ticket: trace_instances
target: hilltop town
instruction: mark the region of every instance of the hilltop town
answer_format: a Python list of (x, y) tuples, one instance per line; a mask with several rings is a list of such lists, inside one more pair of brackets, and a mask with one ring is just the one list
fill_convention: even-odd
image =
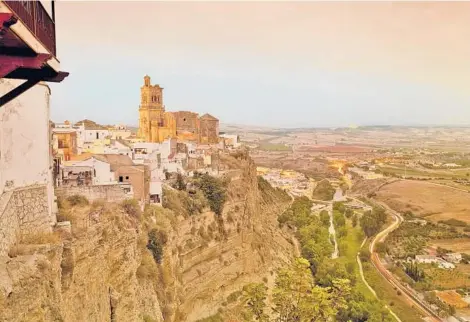
[[(162, 87), (145, 75), (133, 108), (138, 119), (137, 129), (125, 124), (108, 125), (97, 119), (51, 120), (51, 83), (61, 83), (69, 76), (57, 58), (55, 1), (0, 1), (0, 321), (52, 321), (237, 322), (241, 321), (416, 322), (470, 322), (470, 126), (355, 126), (332, 128), (274, 128), (225, 124), (214, 115), (166, 108)], [(359, 47), (385, 47), (388, 53), (408, 51), (412, 41), (391, 46), (365, 46), (371, 27), (346, 39), (360, 40)], [(266, 87), (267, 98), (297, 97), (300, 93), (292, 91), (295, 81), (287, 87)], [(84, 59), (82, 76), (101, 75), (97, 66)], [(304, 30), (316, 8), (310, 13), (296, 17), (294, 26)], [(361, 23), (372, 15), (350, 15), (349, 6), (339, 9), (341, 19), (355, 16)], [(329, 32), (348, 29), (325, 15)], [(348, 63), (346, 54), (335, 49), (326, 53)], [(393, 23), (400, 12), (394, 3), (394, 16), (383, 24), (398, 29)], [(356, 89), (375, 94), (373, 81)], [(282, 44), (270, 27), (269, 36), (286, 49), (300, 47)], [(230, 54), (241, 56), (243, 48), (230, 47)], [(305, 117), (291, 110), (278, 116)], [(427, 4), (416, 16), (434, 12)], [(322, 40), (313, 35), (316, 53)], [(327, 43), (341, 43), (327, 33)], [(411, 7), (405, 7), (406, 19), (412, 17)], [(309, 62), (317, 58), (302, 50)], [(229, 19), (217, 14), (217, 24)], [(330, 106), (344, 105), (349, 108), (356, 105), (342, 102)], [(289, 59), (288, 71), (297, 70)], [(328, 102), (339, 95), (333, 90)], [(120, 26), (126, 16), (117, 15)], [(292, 34), (295, 28), (280, 27)], [(388, 45), (381, 32), (381, 45)], [(92, 47), (87, 37), (83, 47)], [(411, 101), (405, 95), (397, 102)], [(252, 101), (246, 91), (242, 99)], [(249, 37), (255, 34), (248, 23)], [(287, 7), (289, 14), (299, 8)]]
[(166, 112), (163, 97), (163, 88), (158, 85), (152, 85), (149, 76), (144, 76), (144, 84), (141, 88), (141, 100), (139, 108), (139, 125), (137, 133), (132, 131), (125, 125), (104, 126), (89, 120), (84, 120), (75, 122), (51, 123), (52, 147), (54, 162), (53, 178), (57, 193), (64, 196), (79, 194), (93, 200), (112, 194), (118, 199), (133, 198), (139, 201), (142, 207), (148, 203), (161, 205), (163, 198), (163, 185), (166, 179), (177, 173), (186, 175), (193, 172), (209, 173), (215, 175), (219, 174), (218, 153), (239, 147), (238, 136), (219, 133), (219, 120), (212, 115), (206, 114), (200, 116), (196, 113), (187, 111)]

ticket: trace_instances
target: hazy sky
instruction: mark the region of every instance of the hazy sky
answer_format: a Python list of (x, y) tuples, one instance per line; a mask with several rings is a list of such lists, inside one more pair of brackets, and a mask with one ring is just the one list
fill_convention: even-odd
[(76, 121), (85, 117), (103, 123), (118, 123), (137, 124), (140, 89), (145, 73), (164, 88), (164, 102), (168, 111), (187, 110), (213, 114), (223, 122), (273, 126), (342, 126), (354, 124), (470, 124), (470, 2), (389, 3), (385, 2), (255, 2), (56, 2), (57, 46), (62, 69), (71, 73), (63, 83), (52, 86), (52, 116), (54, 121), (72, 120)]

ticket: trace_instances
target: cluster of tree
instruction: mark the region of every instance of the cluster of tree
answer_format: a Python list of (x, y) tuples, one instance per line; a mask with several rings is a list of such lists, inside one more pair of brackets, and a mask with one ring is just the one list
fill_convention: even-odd
[(435, 305), (439, 308), (439, 312), (441, 316), (447, 316), (454, 315), (456, 312), (455, 307), (454, 307), (443, 302), (436, 296), (435, 292), (430, 291), (432, 292), (426, 292), (424, 296), (424, 297), (427, 302)]
[(217, 215), (220, 216), (222, 213), (223, 207), (226, 200), (226, 188), (223, 181), (219, 179), (208, 174), (195, 174), (195, 184), (197, 188), (201, 190), (208, 202), (211, 210)]
[(364, 232), (367, 237), (370, 237), (378, 233), (386, 221), (386, 217), (385, 210), (380, 207), (374, 207), (372, 211), (367, 212), (361, 217), (360, 221), (360, 225)]
[(462, 256), (462, 263), (470, 264), (470, 254), (463, 253), (461, 254)]
[(454, 229), (446, 225), (429, 222), (425, 225), (416, 222), (404, 221), (398, 228), (390, 233), (387, 239), (389, 254), (397, 258), (402, 258), (413, 257), (418, 254), (422, 253), (429, 239), (444, 239), (459, 238), (465, 236)]
[[(340, 263), (328, 261), (328, 269), (313, 278), (309, 269), (309, 262), (301, 257), (294, 262), (292, 266), (279, 271), (275, 283), (273, 294), (273, 315), (271, 321), (286, 322), (297, 321), (328, 321), (351, 322), (376, 321), (389, 322), (393, 321), (384, 307), (377, 301), (367, 301), (363, 295), (353, 287), (349, 274), (342, 268)], [(264, 284), (249, 284), (243, 288), (243, 293), (242, 297), (244, 306), (243, 318), (247, 321), (270, 321), (265, 311), (266, 307), (267, 289)]]
[(323, 226), (328, 227), (330, 224), (330, 216), (328, 211), (326, 210), (322, 210), (319, 215), (321, 223)]
[[(283, 214), (278, 217), (278, 220), (281, 225), (286, 223), (296, 228), (296, 236), (301, 245), (302, 252), (302, 256), (310, 262), (311, 269), (313, 273), (325, 257), (330, 257), (333, 250), (333, 246), (329, 238), (330, 238), (328, 230), (329, 222), (329, 217), (326, 210), (320, 218), (311, 214), (312, 201), (305, 197), (301, 197), (295, 199), (290, 208), (286, 210)], [(326, 216), (328, 216), (328, 223), (327, 221)]]
[(322, 179), (317, 185), (313, 191), (312, 196), (313, 199), (329, 201), (330, 200), (332, 200), (335, 193), (335, 190), (331, 184), (327, 179)]
[(411, 277), (414, 281), (418, 282), (424, 280), (425, 276), (424, 272), (419, 266), (416, 262), (412, 262), (408, 263), (405, 263), (404, 266), (406, 274)]

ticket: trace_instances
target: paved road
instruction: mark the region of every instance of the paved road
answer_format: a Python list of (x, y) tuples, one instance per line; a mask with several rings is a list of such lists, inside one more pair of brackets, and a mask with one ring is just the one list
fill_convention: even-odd
[(402, 216), (387, 206), (386, 204), (375, 201), (390, 212), (394, 216), (395, 220), (392, 224), (376, 235), (369, 247), (372, 263), (382, 276), (394, 287), (395, 287), (401, 291), (403, 296), (405, 297), (409, 304), (413, 305), (423, 316), (428, 317), (430, 321), (441, 322), (444, 321), (425, 304), (421, 301), (414, 290), (404, 285), (393, 276), (384, 266), (375, 250), (375, 246), (377, 242), (382, 242), (388, 235), (392, 231), (397, 228), (403, 221)]

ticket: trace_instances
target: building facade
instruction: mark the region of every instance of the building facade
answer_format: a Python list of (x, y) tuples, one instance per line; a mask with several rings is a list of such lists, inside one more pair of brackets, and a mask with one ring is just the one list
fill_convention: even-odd
[(151, 142), (160, 143), (169, 138), (177, 138), (181, 140), (202, 143), (218, 143), (219, 123), (218, 119), (208, 114), (206, 114), (201, 117), (196, 113), (187, 111), (171, 112), (166, 112), (163, 102), (163, 88), (158, 85), (152, 85), (149, 76), (144, 76), (144, 84), (141, 88), (141, 101), (139, 109), (139, 123), (138, 136), (146, 142)]

